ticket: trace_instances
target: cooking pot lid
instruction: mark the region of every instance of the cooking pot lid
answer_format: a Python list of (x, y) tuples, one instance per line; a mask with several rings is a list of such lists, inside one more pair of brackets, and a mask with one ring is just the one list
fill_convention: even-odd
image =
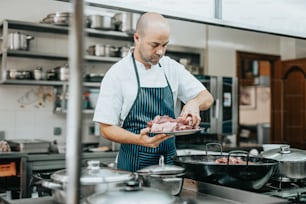
[(184, 170), (184, 168), (179, 166), (171, 165), (164, 164), (164, 157), (165, 156), (161, 155), (159, 161), (159, 165), (154, 165), (146, 167), (137, 171), (137, 173), (144, 174), (159, 174), (157, 175), (166, 174), (175, 174), (182, 173)]
[[(81, 174), (80, 183), (83, 185), (88, 185), (106, 183), (114, 183), (118, 182), (122, 183), (130, 180), (133, 178), (133, 174), (129, 172), (122, 171), (116, 170), (109, 168), (100, 168), (96, 169), (91, 169), (85, 168), (81, 169)], [(66, 169), (65, 169), (54, 172), (51, 176), (51, 179), (58, 182), (63, 183), (67, 183), (68, 179)]]
[(171, 195), (170, 194), (156, 189), (143, 187), (138, 190), (130, 191), (121, 190), (109, 191), (105, 193), (100, 193), (94, 194), (86, 198), (86, 203), (93, 204), (99, 203), (100, 204), (125, 204), (129, 203), (146, 204), (154, 204), (158, 203), (159, 204), (170, 204), (175, 202), (175, 197)]
[(273, 149), (265, 151), (261, 153), (263, 157), (273, 159), (280, 161), (293, 161), (291, 162), (300, 161), (306, 161), (306, 151), (298, 149), (292, 148), (291, 149), (289, 145), (284, 145), (277, 149)]

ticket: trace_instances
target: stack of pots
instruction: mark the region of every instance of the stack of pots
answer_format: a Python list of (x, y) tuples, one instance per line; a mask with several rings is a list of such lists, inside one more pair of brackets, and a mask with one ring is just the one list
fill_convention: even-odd
[[(8, 34), (7, 47), (10, 50), (29, 50), (29, 40), (35, 39), (34, 38), (34, 37), (30, 35), (24, 33), (18, 32), (12, 32)], [(0, 37), (0, 39), (4, 40), (4, 37)]]
[(179, 166), (164, 164), (164, 157), (165, 156), (161, 155), (158, 165), (149, 166), (145, 168), (138, 170), (137, 173), (138, 174), (140, 183), (144, 186), (162, 190), (171, 194), (172, 195), (179, 195), (182, 189), (183, 183), (184, 168)]
[(120, 55), (120, 49), (118, 47), (112, 46), (108, 44), (94, 44), (96, 45), (91, 45), (87, 50), (88, 54), (96, 56), (113, 57), (119, 57)]
[(282, 145), (284, 146), (280, 146), (280, 148), (276, 149), (272, 149), (265, 151), (261, 152), (262, 157), (279, 161), (278, 170), (276, 177), (280, 180), (296, 180), (305, 179), (306, 177), (306, 151), (293, 148), (292, 147), (291, 149), (289, 145)]
[(87, 15), (87, 20), (88, 26), (89, 28), (105, 30), (114, 30), (115, 26), (113, 17), (112, 16), (102, 15), (89, 15), (88, 17)]

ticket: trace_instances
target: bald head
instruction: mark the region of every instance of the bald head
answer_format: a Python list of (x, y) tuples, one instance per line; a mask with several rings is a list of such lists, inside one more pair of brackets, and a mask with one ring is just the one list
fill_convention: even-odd
[(136, 26), (136, 31), (140, 36), (144, 36), (147, 32), (156, 31), (164, 31), (170, 33), (170, 29), (168, 21), (161, 15), (157, 13), (153, 12), (150, 12), (143, 14), (139, 19)]
[(139, 19), (136, 26), (136, 31), (134, 35), (135, 48), (133, 54), (134, 52), (135, 59), (142, 63), (149, 69), (152, 65), (156, 65), (159, 61), (164, 55), (166, 51), (167, 46), (169, 42), (170, 32), (170, 28), (167, 20), (161, 15), (153, 12), (149, 12), (142, 15)]

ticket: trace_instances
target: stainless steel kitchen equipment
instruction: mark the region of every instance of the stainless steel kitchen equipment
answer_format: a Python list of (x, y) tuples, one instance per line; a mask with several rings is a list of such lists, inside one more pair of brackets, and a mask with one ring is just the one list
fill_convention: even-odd
[(220, 135), (227, 135), (236, 134), (238, 130), (238, 83), (237, 78), (233, 77), (212, 76), (204, 75), (197, 75), (196, 77), (206, 86), (213, 96), (215, 100), (214, 104), (211, 108), (205, 111), (200, 111), (201, 118), (201, 122), (200, 126), (206, 128), (208, 133), (216, 133)]
[(172, 195), (177, 195), (181, 192), (183, 184), (183, 182), (184, 168), (178, 166), (166, 164), (164, 162), (164, 157), (165, 156), (161, 155), (158, 165), (149, 166), (144, 168), (137, 171), (137, 173), (139, 176), (140, 183), (144, 186), (162, 190), (166, 192), (168, 192)]
[(103, 193), (98, 193), (85, 198), (85, 203), (88, 204), (120, 204), (127, 203), (148, 204), (174, 204), (176, 199), (175, 197), (163, 191), (156, 189), (149, 188), (143, 187), (139, 187), (137, 183), (135, 183), (129, 184), (128, 182), (127, 186), (119, 190), (114, 190)]
[(50, 148), (51, 142), (49, 141), (38, 139), (18, 139), (14, 140), (8, 140), (8, 142), (10, 146), (12, 151), (22, 152), (31, 153), (48, 153)]
[[(192, 180), (186, 179), (184, 183), (184, 187), (182, 191), (179, 196), (175, 196), (174, 204), (199, 204), (203, 203), (216, 204), (259, 204), (283, 204), (290, 202), (286, 199), (279, 198), (262, 194), (263, 193), (256, 193), (222, 186), (203, 182)], [(48, 197), (34, 198), (30, 199), (10, 200), (5, 200), (3, 204), (55, 204), (53, 197)], [(156, 197), (150, 196), (148, 197), (143, 196), (147, 200), (146, 204), (153, 203), (159, 204), (159, 198), (157, 194)], [(128, 203), (128, 201), (132, 201), (130, 198), (125, 201), (122, 200), (126, 195), (130, 197), (134, 194), (126, 194), (121, 193), (117, 194), (121, 199), (121, 202), (117, 202), (116, 204), (124, 203)], [(102, 198), (104, 194), (92, 196), (90, 201), (98, 203), (98, 198)], [(141, 195), (145, 195), (149, 192), (147, 191)], [(111, 196), (106, 198), (110, 200)], [(154, 191), (154, 196), (156, 193)], [(82, 202), (84, 204), (87, 202)], [(169, 196), (168, 194), (166, 198)]]
[(71, 13), (69, 12), (57, 12), (49, 14), (40, 22), (42, 23), (58, 25), (63, 26), (68, 26), (69, 24), (69, 22), (71, 17)]
[(87, 17), (88, 21), (88, 26), (89, 28), (105, 30), (114, 30), (115, 28), (114, 20), (113, 16), (101, 15), (90, 15)]
[(105, 45), (103, 44), (94, 44), (96, 45), (92, 45), (88, 47), (87, 52), (89, 55), (100, 56), (105, 56)]
[[(103, 193), (107, 192), (109, 190), (115, 190), (116, 186), (128, 181), (132, 180), (134, 177), (133, 173), (121, 171), (108, 168), (100, 168), (100, 162), (97, 160), (93, 160), (88, 162), (88, 166), (82, 169), (81, 172), (80, 185), (81, 183), (80, 193), (80, 197), (84, 198), (93, 194), (96, 192)], [(51, 176), (51, 181), (42, 181), (42, 185), (45, 187), (53, 190), (53, 195), (56, 201), (60, 203), (65, 203), (66, 199), (66, 186), (68, 179), (67, 171), (65, 170), (61, 170), (54, 172)]]
[(279, 161), (278, 169), (278, 173), (277, 175), (278, 179), (291, 179), (295, 180), (300, 179), (305, 179), (306, 177), (306, 151), (298, 149), (292, 148), (291, 149), (289, 145), (284, 145), (277, 149), (273, 149), (261, 152), (261, 157), (266, 158), (273, 159)]
[(135, 32), (137, 21), (140, 16), (140, 14), (127, 12), (122, 12), (114, 15), (115, 25), (115, 29), (120, 31), (125, 32), (129, 34), (133, 34)]
[(61, 66), (58, 68), (59, 76), (59, 80), (61, 81), (65, 81), (69, 80), (69, 69), (68, 64), (64, 64), (66, 65)]
[[(34, 39), (34, 37), (30, 35), (24, 33), (18, 32), (12, 32), (8, 34), (7, 48), (10, 50), (29, 50), (29, 41)], [(0, 37), (1, 40), (3, 40), (3, 37)]]
[(120, 56), (123, 57), (127, 56), (129, 52), (130, 48), (130, 46), (126, 46), (128, 45), (120, 47)]
[(120, 50), (119, 47), (114, 46), (107, 44), (105, 44), (105, 56), (108, 57), (118, 57), (119, 55)]

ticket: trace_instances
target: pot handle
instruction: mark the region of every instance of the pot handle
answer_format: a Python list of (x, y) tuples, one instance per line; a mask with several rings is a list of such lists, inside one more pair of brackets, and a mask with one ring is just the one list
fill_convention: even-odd
[(207, 143), (205, 146), (206, 150), (205, 148), (206, 153), (206, 157), (208, 154), (208, 150), (209, 148), (207, 147), (212, 146), (218, 146), (220, 150), (220, 155), (223, 155), (223, 151), (222, 146), (220, 143)]
[(41, 185), (49, 189), (63, 189), (61, 184), (56, 183), (48, 181), (43, 181), (42, 180)]
[(178, 178), (174, 177), (175, 178), (163, 178), (162, 181), (169, 182), (182, 181), (182, 178)]
[(33, 40), (34, 38), (34, 36), (28, 35), (26, 35), (26, 39), (29, 40)]
[(235, 151), (231, 151), (228, 153), (227, 160), (227, 166), (228, 164), (229, 166), (230, 156), (234, 154), (239, 155), (237, 154), (242, 155), (246, 156), (246, 166), (248, 166), (249, 162), (249, 153), (248, 151), (238, 150), (233, 150)]

